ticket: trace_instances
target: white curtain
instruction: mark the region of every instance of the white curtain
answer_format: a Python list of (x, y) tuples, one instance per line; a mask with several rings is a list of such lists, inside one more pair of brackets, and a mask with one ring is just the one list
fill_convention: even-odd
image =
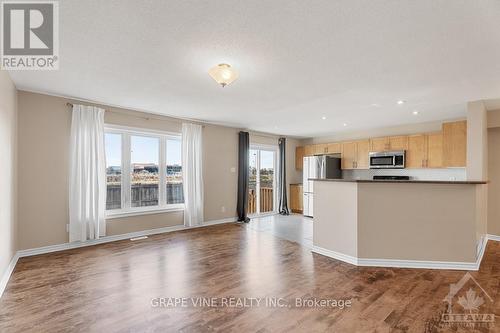
[(203, 186), (202, 163), (202, 126), (189, 123), (182, 123), (182, 153), (183, 185), (185, 205), (184, 218), (184, 226), (192, 226), (199, 225), (204, 221), (203, 212)]
[(70, 242), (77, 241), (84, 241), (90, 239), (97, 239), (105, 234), (105, 215), (106, 193), (104, 137), (104, 110), (96, 107), (79, 105), (74, 105), (72, 112), (70, 151), (70, 193), (69, 204), (70, 214), (69, 237)]

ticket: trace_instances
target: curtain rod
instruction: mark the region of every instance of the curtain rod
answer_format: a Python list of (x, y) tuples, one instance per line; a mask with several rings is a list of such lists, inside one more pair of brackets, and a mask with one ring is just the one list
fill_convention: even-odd
[[(164, 117), (160, 115), (152, 115), (157, 117), (150, 117), (144, 116), (144, 117), (128, 114), (121, 112), (119, 112), (107, 110), (105, 112), (117, 114), (124, 114), (127, 116), (133, 117), (139, 119), (151, 120), (152, 119), (161, 121), (165, 121), (175, 123), (182, 123), (184, 121), (173, 118), (176, 120), (174, 120), (161, 119), (158, 117)], [(66, 105), (72, 107), (75, 105), (67, 101)], [(204, 124), (200, 124), (204, 129), (205, 125)], [(133, 112), (140, 112), (138, 111), (130, 111)], [(194, 122), (189, 122), (192, 123), (196, 123)]]

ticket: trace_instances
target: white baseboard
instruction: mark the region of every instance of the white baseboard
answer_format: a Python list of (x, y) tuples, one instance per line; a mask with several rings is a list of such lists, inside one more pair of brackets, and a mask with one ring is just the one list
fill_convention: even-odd
[(187, 230), (220, 224), (227, 223), (236, 222), (237, 218), (233, 217), (219, 220), (207, 221), (200, 225), (191, 227), (186, 227), (183, 225), (179, 225), (168, 227), (147, 230), (111, 236), (102, 237), (102, 238), (94, 240), (90, 240), (83, 242), (76, 242), (59, 244), (17, 251), (3, 275), (0, 281), (0, 297), (1, 297), (19, 258), (36, 255), (60, 251), (106, 243), (138, 237), (171, 232), (183, 230)]
[(16, 265), (19, 258), (19, 257), (18, 253), (15, 253), (6, 269), (1, 278), (0, 283), (0, 297), (2, 296), (5, 289), (10, 278), (10, 277), (14, 270)]
[(388, 259), (375, 259), (359, 258), (322, 248), (317, 246), (313, 246), (312, 251), (313, 252), (357, 266), (374, 267), (408, 268), (433, 269), (458, 270), (478, 271), (486, 246), (487, 238), (485, 237), (485, 241), (481, 241), (482, 245), (475, 262), (457, 262), (435, 261), (406, 260)]
[(117, 235), (103, 237), (98, 239), (85, 241), (86, 242), (75, 242), (59, 244), (35, 248), (17, 251), (19, 258), (36, 255), (83, 247), (91, 246), (101, 244), (133, 238), (158, 234), (183, 230), (187, 230), (219, 224), (235, 222), (238, 218), (234, 217), (219, 220), (207, 221), (202, 224), (197, 226), (187, 227), (183, 225), (178, 225), (160, 228), (146, 230)]
[(338, 252), (326, 249), (321, 247), (315, 246), (313, 245), (311, 251), (319, 254), (339, 260), (353, 265), (359, 266), (359, 259), (356, 257), (348, 255)]
[(500, 236), (491, 234), (488, 234), (487, 236), (488, 240), (496, 241), (500, 241)]

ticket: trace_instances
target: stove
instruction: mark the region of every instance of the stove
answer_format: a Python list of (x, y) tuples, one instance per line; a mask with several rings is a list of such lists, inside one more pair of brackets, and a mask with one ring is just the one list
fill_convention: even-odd
[(378, 175), (380, 176), (373, 176), (373, 180), (402, 180), (400, 181), (410, 180), (410, 177), (408, 176), (392, 176), (388, 175), (386, 176), (382, 176)]

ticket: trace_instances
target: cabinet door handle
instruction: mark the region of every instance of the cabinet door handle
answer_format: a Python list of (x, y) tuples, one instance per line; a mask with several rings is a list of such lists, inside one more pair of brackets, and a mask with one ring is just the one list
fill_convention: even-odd
[(422, 160), (421, 162), (421, 166), (423, 169), (425, 161), (426, 160)]

